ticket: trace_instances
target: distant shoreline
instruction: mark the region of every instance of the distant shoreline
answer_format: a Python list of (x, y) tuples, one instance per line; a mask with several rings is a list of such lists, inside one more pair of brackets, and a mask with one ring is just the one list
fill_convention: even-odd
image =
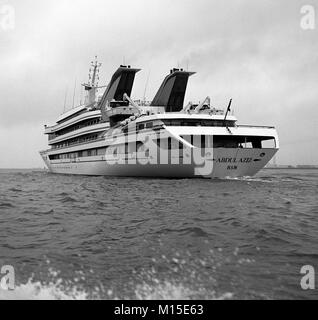
[(301, 168), (297, 167), (266, 167), (261, 170), (318, 170), (318, 167), (310, 167), (306, 168), (300, 167)]
[(45, 171), (48, 169), (40, 168), (0, 168), (0, 172), (15, 171)]

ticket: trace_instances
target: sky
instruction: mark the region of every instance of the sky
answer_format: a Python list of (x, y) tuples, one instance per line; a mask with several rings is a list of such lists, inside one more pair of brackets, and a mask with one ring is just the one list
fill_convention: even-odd
[[(304, 15), (300, 9), (305, 5), (310, 5), (318, 12), (318, 0), (230, 0), (89, 0), (0, 0), (0, 168), (27, 168), (44, 167), (38, 152), (47, 149), (47, 137), (43, 134), (45, 124), (51, 125), (63, 111), (65, 95), (67, 91), (67, 109), (72, 107), (75, 82), (77, 83), (75, 105), (79, 104), (81, 93), (79, 84), (87, 81), (90, 62), (97, 55), (102, 65), (100, 73), (100, 85), (106, 85), (119, 65), (124, 63), (143, 69), (136, 77), (132, 98), (137, 99), (142, 98), (146, 89), (146, 99), (152, 99), (169, 70), (174, 67), (182, 67), (198, 73), (190, 78), (185, 103), (189, 101), (201, 101), (207, 96), (211, 97), (213, 106), (226, 109), (229, 99), (233, 97), (233, 110), (240, 124), (273, 125), (277, 127), (281, 148), (277, 156), (277, 164), (318, 164), (317, 132), (318, 98), (318, 25), (308, 31), (300, 26)], [(10, 6), (14, 11), (14, 19), (9, 27), (3, 27), (7, 12), (2, 9)], [(148, 75), (150, 83), (146, 86)]]

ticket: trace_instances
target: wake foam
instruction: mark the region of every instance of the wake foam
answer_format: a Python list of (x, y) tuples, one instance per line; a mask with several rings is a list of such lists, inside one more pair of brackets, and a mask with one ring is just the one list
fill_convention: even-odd
[(52, 283), (45, 285), (38, 282), (33, 282), (30, 280), (25, 284), (23, 284), (16, 286), (15, 290), (7, 291), (0, 289), (0, 300), (88, 300), (88, 295), (85, 291), (78, 289), (75, 287), (66, 289), (61, 287), (57, 284)]
[(33, 282), (30, 280), (25, 284), (21, 284), (16, 286), (15, 290), (7, 291), (0, 289), (0, 300), (117, 300), (121, 299), (126, 300), (191, 300), (195, 299), (216, 300), (224, 300), (233, 298), (233, 293), (225, 293), (219, 296), (213, 291), (209, 292), (205, 289), (192, 289), (182, 284), (173, 283), (169, 281), (165, 281), (156, 285), (149, 284), (145, 283), (137, 285), (134, 291), (134, 295), (131, 297), (122, 297), (119, 295), (114, 294), (113, 290), (108, 290), (107, 292), (103, 292), (98, 288), (91, 292), (82, 288), (77, 288), (76, 286), (64, 287), (57, 283), (43, 284), (39, 282)]
[(135, 292), (136, 299), (141, 300), (198, 300), (202, 299), (209, 300), (219, 300), (232, 299), (234, 294), (230, 293), (226, 293), (218, 297), (214, 291), (210, 292), (203, 288), (201, 289), (191, 289), (181, 284), (172, 283), (168, 281), (164, 281), (164, 282), (154, 286), (145, 283), (142, 285), (138, 285)]

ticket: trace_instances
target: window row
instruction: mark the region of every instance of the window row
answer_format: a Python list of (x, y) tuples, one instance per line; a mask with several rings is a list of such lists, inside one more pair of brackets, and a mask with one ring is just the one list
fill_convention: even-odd
[(50, 160), (59, 160), (74, 159), (86, 157), (101, 156), (105, 155), (106, 151), (106, 148), (93, 148), (95, 149), (90, 149), (76, 152), (59, 154), (57, 155), (53, 155), (49, 156)]
[(67, 140), (60, 143), (56, 144), (52, 146), (52, 149), (56, 149), (68, 147), (84, 143), (96, 140), (98, 139), (98, 134), (89, 134), (91, 135), (86, 135), (79, 137)]
[(212, 120), (192, 119), (168, 119), (163, 121), (166, 126), (198, 126), (217, 127), (235, 127), (235, 121), (231, 120)]
[(85, 127), (91, 126), (97, 124), (101, 122), (101, 118), (97, 118), (95, 119), (91, 119), (82, 121), (74, 125), (70, 126), (67, 128), (61, 130), (53, 134), (50, 134), (49, 136), (49, 140), (51, 140), (63, 135), (67, 134), (74, 131), (81, 129)]

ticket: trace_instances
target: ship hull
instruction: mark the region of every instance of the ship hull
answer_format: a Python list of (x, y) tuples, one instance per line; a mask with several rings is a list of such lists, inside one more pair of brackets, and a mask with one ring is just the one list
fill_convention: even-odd
[(142, 177), (165, 178), (219, 178), (253, 176), (263, 168), (274, 156), (278, 150), (277, 148), (267, 149), (241, 149), (215, 148), (209, 158), (205, 158), (205, 163), (197, 165), (193, 158), (188, 163), (184, 163), (183, 158), (171, 160), (169, 160), (169, 164), (141, 164), (136, 161), (133, 163), (113, 163), (109, 161), (103, 156), (79, 159), (50, 161), (46, 154), (41, 155), (51, 173), (74, 175), (102, 176), (125, 177)]

